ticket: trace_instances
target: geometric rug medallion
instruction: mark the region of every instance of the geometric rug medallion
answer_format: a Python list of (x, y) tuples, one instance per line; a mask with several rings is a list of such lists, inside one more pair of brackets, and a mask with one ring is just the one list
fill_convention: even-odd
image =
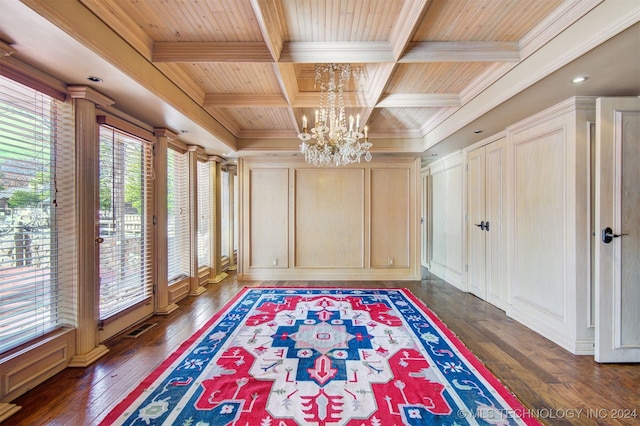
[(454, 425), (473, 424), (506, 425), (539, 424), (514, 397), (422, 302), (405, 289), (281, 288), (260, 287), (244, 289), (161, 365), (106, 416), (100, 425), (261, 426), (285, 426), (302, 425), (335, 426)]

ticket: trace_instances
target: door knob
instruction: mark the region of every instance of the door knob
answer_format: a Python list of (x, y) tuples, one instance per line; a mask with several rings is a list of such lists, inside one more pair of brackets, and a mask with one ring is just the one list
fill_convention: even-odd
[(485, 222), (483, 221), (482, 220), (480, 224), (473, 224), (478, 227), (482, 230), (485, 230)]
[(611, 242), (614, 238), (618, 238), (625, 235), (629, 235), (627, 234), (614, 234), (612, 228), (608, 227), (607, 227), (602, 230), (602, 234), (601, 238), (603, 242), (607, 244)]

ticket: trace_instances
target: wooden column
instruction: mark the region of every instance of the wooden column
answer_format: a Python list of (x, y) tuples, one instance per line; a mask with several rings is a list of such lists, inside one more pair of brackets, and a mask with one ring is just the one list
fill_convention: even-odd
[(236, 270), (237, 268), (236, 254), (234, 252), (235, 234), (234, 230), (235, 216), (235, 200), (234, 196), (235, 190), (235, 184), (234, 177), (237, 173), (237, 165), (228, 165), (229, 177), (229, 223), (229, 234), (228, 238), (229, 244), (229, 270)]
[(178, 305), (170, 302), (168, 283), (168, 235), (167, 172), (167, 156), (168, 142), (171, 140), (176, 140), (178, 135), (165, 128), (155, 128), (154, 132), (156, 139), (154, 150), (154, 162), (155, 178), (154, 182), (155, 238), (155, 274), (156, 300), (155, 313), (159, 315), (166, 315), (178, 309)]
[(222, 271), (221, 252), (221, 167), (223, 159), (217, 156), (210, 156), (209, 161), (214, 163), (210, 169), (211, 177), (211, 183), (214, 195), (211, 199), (212, 222), (211, 230), (212, 228), (211, 248), (210, 252), (212, 257), (212, 264), (209, 283), (218, 283), (228, 276)]
[(206, 289), (199, 285), (198, 244), (197, 238), (198, 208), (197, 196), (198, 190), (198, 179), (197, 166), (198, 156), (204, 153), (203, 149), (198, 146), (188, 146), (189, 187), (189, 203), (190, 217), (189, 221), (190, 243), (190, 275), (189, 296), (197, 296), (203, 293)]
[(71, 358), (68, 367), (86, 367), (107, 353), (108, 347), (98, 344), (99, 296), (98, 262), (99, 256), (99, 227), (98, 208), (99, 186), (99, 140), (95, 105), (107, 106), (113, 104), (112, 100), (87, 86), (71, 86), (67, 88), (74, 100), (76, 139), (76, 216), (77, 220), (78, 278), (76, 345), (76, 354)]

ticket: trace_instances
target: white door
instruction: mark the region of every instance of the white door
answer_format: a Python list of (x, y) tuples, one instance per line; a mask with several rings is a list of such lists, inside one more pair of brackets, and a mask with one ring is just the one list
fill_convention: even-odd
[(503, 229), (504, 217), (503, 213), (505, 194), (505, 185), (503, 177), (503, 162), (505, 146), (505, 139), (503, 138), (486, 146), (485, 163), (485, 186), (486, 190), (485, 205), (486, 257), (486, 300), (501, 309), (506, 309), (506, 289), (504, 277), (506, 268)]
[(468, 267), (467, 275), (468, 291), (486, 301), (486, 240), (485, 223), (486, 219), (485, 210), (485, 147), (481, 147), (468, 153), (467, 158), (467, 211)]
[(597, 362), (640, 362), (640, 126), (640, 98), (599, 98), (596, 105), (596, 164), (595, 225), (598, 238), (595, 249), (595, 279), (596, 299), (595, 358)]
[(503, 173), (504, 138), (469, 152), (467, 156), (467, 214), (468, 266), (467, 279), (469, 291), (479, 297), (500, 308), (505, 310), (506, 294), (504, 280), (504, 241), (502, 228), (503, 223), (504, 190)]

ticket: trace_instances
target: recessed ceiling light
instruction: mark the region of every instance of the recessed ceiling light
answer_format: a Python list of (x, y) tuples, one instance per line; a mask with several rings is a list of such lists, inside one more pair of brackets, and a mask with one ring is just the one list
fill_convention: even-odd
[(479, 134), (483, 133), (483, 130), (475, 130), (474, 132), (475, 134)]
[(95, 76), (88, 76), (87, 79), (88, 80), (95, 83), (99, 83), (103, 82), (103, 79), (99, 77)]
[(586, 76), (578, 76), (576, 77), (575, 77), (570, 81), (574, 84), (578, 84), (583, 82), (587, 80), (589, 78)]

